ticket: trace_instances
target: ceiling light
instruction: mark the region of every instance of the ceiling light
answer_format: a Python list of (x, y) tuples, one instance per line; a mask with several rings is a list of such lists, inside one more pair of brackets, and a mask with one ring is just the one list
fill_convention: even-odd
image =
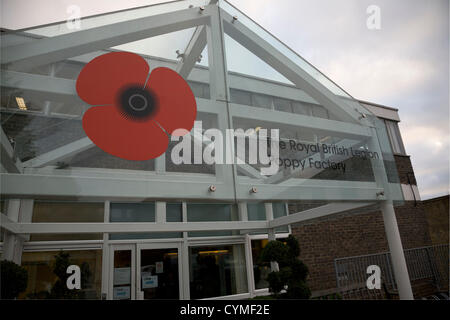
[(23, 98), (19, 97), (16, 97), (16, 101), (18, 106), (20, 110), (27, 110), (27, 107)]

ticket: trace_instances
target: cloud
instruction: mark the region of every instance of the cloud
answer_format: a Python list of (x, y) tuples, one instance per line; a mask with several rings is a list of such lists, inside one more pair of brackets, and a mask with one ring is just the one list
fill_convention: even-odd
[[(357, 98), (398, 108), (402, 121), (400, 125), (406, 149), (411, 158), (421, 194), (425, 198), (448, 193), (449, 177), (449, 19), (449, 0), (422, 1), (418, 0), (350, 0), (344, 1), (322, 0), (311, 1), (305, 0), (280, 0), (260, 5), (260, 1), (236, 0), (235, 5), (301, 55), (353, 96)], [(372, 4), (378, 5), (381, 10), (381, 30), (375, 31), (366, 29), (366, 8)]]
[[(361, 97), (366, 100), (373, 101), (389, 101), (397, 96), (406, 95), (410, 93), (411, 88), (415, 88), (428, 81), (434, 76), (436, 71), (434, 66), (428, 61), (419, 60), (410, 58), (404, 59), (394, 55), (387, 55), (380, 58), (379, 54), (373, 52), (369, 54), (359, 51), (339, 55), (323, 65), (324, 69), (328, 70), (328, 76), (332, 79), (340, 79), (339, 84), (346, 88), (351, 88), (350, 93), (355, 97)], [(389, 79), (389, 85), (386, 85), (386, 79)]]

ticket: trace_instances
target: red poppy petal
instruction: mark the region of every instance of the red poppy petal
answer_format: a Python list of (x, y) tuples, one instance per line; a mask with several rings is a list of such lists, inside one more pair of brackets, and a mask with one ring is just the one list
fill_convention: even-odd
[(167, 134), (152, 120), (141, 122), (132, 121), (124, 119), (115, 106), (100, 106), (98, 107), (92, 107), (84, 114), (82, 123), (84, 131), (93, 142), (104, 151), (112, 155), (129, 160), (146, 160), (159, 157), (167, 148), (169, 143)]
[(112, 52), (97, 57), (92, 60), (81, 70), (76, 83), (76, 89), (80, 98), (91, 105), (96, 105), (113, 104), (119, 90), (126, 85), (134, 84), (144, 86), (149, 70), (147, 62), (140, 56), (134, 53), (122, 52)]
[(189, 132), (192, 128), (196, 117), (197, 110), (195, 97), (186, 81), (177, 73), (169, 68), (161, 67), (154, 69), (150, 75), (146, 87), (154, 93), (158, 105), (157, 110), (153, 118), (156, 121), (170, 134), (175, 135), (179, 135), (179, 133), (173, 131), (177, 129), (185, 129)]

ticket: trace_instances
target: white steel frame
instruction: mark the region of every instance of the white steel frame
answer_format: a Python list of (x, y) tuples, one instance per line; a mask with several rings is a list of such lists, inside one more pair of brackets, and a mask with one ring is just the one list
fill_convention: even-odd
[[(275, 48), (215, 4), (210, 4), (200, 9), (196, 7), (108, 25), (38, 40), (15, 46), (2, 48), (2, 65), (3, 69), (16, 68), (22, 70), (71, 58), (126, 43), (196, 26), (196, 31), (176, 69), (184, 78), (188, 76), (204, 46), (208, 45), (211, 100), (197, 99), (199, 111), (217, 114), (220, 129), (232, 128), (233, 116), (291, 124), (300, 127), (367, 139), (372, 149), (381, 152), (375, 129), (368, 126), (360, 113), (348, 108), (345, 103)], [(359, 183), (340, 181), (307, 180), (269, 185), (256, 178), (236, 179), (237, 165), (216, 165), (216, 176), (199, 179), (199, 175), (179, 174), (168, 174), (164, 169), (163, 158), (157, 159), (155, 174), (147, 174), (145, 178), (112, 176), (66, 175), (32, 168), (24, 170), (22, 163), (15, 158), (10, 142), (2, 130), (1, 135), (2, 167), (1, 189), (3, 194), (16, 198), (19, 203), (26, 203), (20, 198), (39, 197), (77, 197), (81, 199), (122, 200), (165, 199), (195, 199), (239, 201), (239, 208), (247, 201), (258, 200), (264, 201), (279, 200), (323, 199), (322, 194), (326, 194), (326, 199), (332, 201), (348, 200), (359, 201), (355, 203), (334, 203), (281, 218), (261, 221), (246, 221), (244, 212), (242, 221), (209, 223), (199, 222), (165, 223), (164, 214), (154, 223), (109, 223), (109, 218), (103, 223), (31, 223), (31, 219), (18, 219), (17, 209), (12, 205), (6, 215), (2, 214), (2, 226), (8, 233), (3, 248), (3, 255), (9, 257), (24, 245), (12, 246), (21, 235), (40, 233), (104, 233), (104, 258), (108, 256), (106, 243), (117, 246), (107, 238), (108, 233), (129, 232), (154, 232), (175, 231), (184, 232), (183, 252), (191, 242), (186, 239), (186, 231), (217, 230), (248, 230), (269, 229), (273, 239), (273, 228), (368, 205), (377, 201), (382, 202), (389, 244), (393, 252), (393, 258), (398, 260), (394, 267), (401, 298), (410, 299), (412, 295), (395, 217), (389, 192), (390, 188), (384, 167), (374, 167), (376, 183)], [(339, 121), (320, 119), (298, 115), (277, 115), (276, 120), (273, 111), (260, 110), (256, 113), (248, 107), (229, 103), (229, 87), (223, 36), (224, 32), (283, 75), (345, 123)], [(2, 85), (66, 95), (74, 95), (74, 81), (61, 81), (55, 78), (46, 79), (47, 85), (41, 85), (43, 77), (8, 70), (2, 74)], [(38, 167), (88, 148), (92, 145), (88, 140), (83, 139), (26, 162), (27, 166)], [(243, 235), (248, 260), (250, 236)], [(212, 182), (217, 186), (216, 193), (207, 191)], [(259, 192), (251, 194), (249, 190), (256, 186)], [(249, 285), (250, 294), (254, 294), (254, 285)], [(184, 286), (182, 297), (189, 297)], [(111, 256), (105, 260), (111, 263)], [(180, 271), (185, 279), (185, 271)]]

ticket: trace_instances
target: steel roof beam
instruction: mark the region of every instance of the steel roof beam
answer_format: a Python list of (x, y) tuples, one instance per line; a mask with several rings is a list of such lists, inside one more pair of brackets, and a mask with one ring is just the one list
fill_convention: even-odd
[(208, 22), (210, 7), (217, 7), (214, 5), (209, 5), (200, 13), (198, 8), (193, 8), (151, 16), (80, 31), (53, 37), (45, 38), (24, 44), (2, 48), (1, 53), (1, 63), (7, 67), (11, 67), (22, 70), (29, 70), (38, 66), (48, 64), (102, 49), (108, 48), (135, 41), (202, 25)]

